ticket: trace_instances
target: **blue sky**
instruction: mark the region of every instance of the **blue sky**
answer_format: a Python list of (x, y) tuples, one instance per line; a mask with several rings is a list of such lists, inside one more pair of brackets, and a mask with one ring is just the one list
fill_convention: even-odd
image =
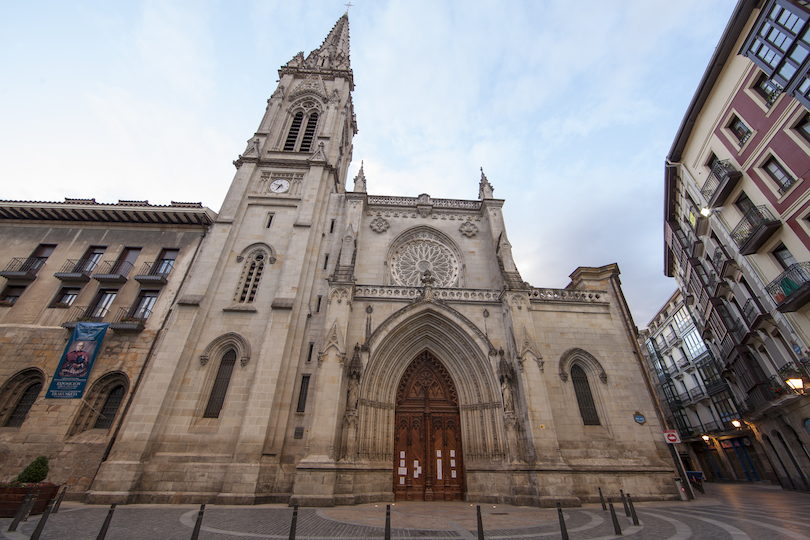
[[(481, 166), (505, 205), (504, 214), (516, 261), (524, 279), (537, 287), (563, 288), (576, 267), (619, 263), (623, 287), (637, 325), (643, 328), (676, 288), (675, 281), (663, 276), (663, 163), (673, 137), (736, 2), (729, 0), (703, 0), (383, 1), (354, 0), (350, 13), (351, 59), (356, 85), (353, 98), (359, 127), (348, 185), (364, 159), (369, 194), (476, 199)], [(277, 70), (298, 52), (316, 49), (345, 9), (341, 2), (71, 1), (0, 2), (0, 199), (61, 201), (66, 197), (95, 198), (102, 203), (132, 198), (158, 204), (192, 200), (218, 210), (235, 171), (232, 163), (254, 133), (278, 79)]]

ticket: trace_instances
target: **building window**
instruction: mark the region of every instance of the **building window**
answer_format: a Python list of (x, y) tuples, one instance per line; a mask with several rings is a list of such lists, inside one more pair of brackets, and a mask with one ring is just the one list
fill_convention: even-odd
[(0, 391), (0, 424), (4, 427), (20, 427), (36, 400), (43, 387), (44, 377), (38, 369), (27, 369), (13, 376)]
[(93, 272), (99, 263), (106, 249), (104, 246), (91, 246), (85, 253), (82, 258), (73, 269), (73, 273), (89, 273)]
[[(310, 152), (312, 143), (315, 133), (319, 116), (318, 111), (312, 111), (305, 117), (305, 113), (298, 111), (293, 118), (283, 150), (290, 151)], [(301, 133), (301, 125), (306, 125), (302, 135)]]
[(706, 352), (706, 347), (697, 330), (693, 328), (682, 336), (683, 341), (686, 345), (691, 357), (694, 359)]
[(266, 224), (266, 228), (270, 228), (273, 222), (274, 217), (274, 213), (268, 213)]
[(141, 291), (128, 316), (134, 319), (145, 320), (150, 316), (159, 293), (159, 291)]
[(310, 375), (303, 375), (301, 381), (298, 403), (297, 408), (297, 412), (305, 412), (306, 401), (308, 392), (308, 388), (310, 380)]
[(14, 305), (19, 299), (25, 289), (25, 286), (7, 285), (3, 290), (2, 294), (0, 294), (0, 305), (9, 307)]
[(732, 118), (728, 126), (728, 128), (737, 140), (740, 147), (744, 146), (750, 137), (752, 132), (748, 126), (736, 115), (732, 115)]
[(576, 364), (571, 367), (571, 377), (580, 411), (584, 425), (600, 425), (599, 419), (587, 377), (586, 372), (578, 365)]
[(796, 181), (772, 155), (764, 164), (763, 167), (768, 174), (779, 186), (779, 192), (782, 196)]
[(754, 203), (750, 199), (743, 191), (735, 202), (735, 205), (742, 214), (744, 215), (749, 211), (755, 208)]
[(754, 90), (765, 100), (766, 107), (769, 108), (774, 104), (776, 100), (783, 90), (782, 86), (777, 83), (768, 77), (765, 73), (761, 73), (754, 86)]
[(798, 264), (798, 262), (784, 244), (780, 244), (773, 252), (773, 254), (776, 258), (782, 268), (786, 270), (792, 265)]
[(266, 260), (266, 253), (262, 250), (256, 250), (247, 256), (243, 268), (242, 276), (235, 300), (241, 303), (251, 303), (254, 301), (264, 269)]
[(50, 307), (55, 308), (66, 308), (72, 306), (81, 290), (79, 287), (63, 287), (57, 294)]
[(222, 357), (210, 395), (203, 416), (205, 418), (218, 418), (223, 406), (234, 367), (236, 359), (236, 353), (233, 349), (229, 349)]
[(798, 133), (806, 140), (810, 143), (810, 113), (805, 114), (795, 128)]
[(710, 155), (709, 159), (706, 164), (706, 166), (710, 169), (708, 170), (713, 170), (715, 166), (716, 165), (720, 162), (719, 158), (712, 152)]
[(101, 321), (108, 313), (116, 297), (118, 291), (114, 289), (102, 289), (97, 293), (96, 297), (88, 310), (87, 316), (95, 322)]
[(777, 0), (771, 4), (771, 8), (766, 17), (760, 17), (758, 29), (750, 34), (744, 47), (746, 55), (755, 63), (770, 77), (783, 87), (787, 88), (799, 68), (807, 57), (810, 50), (810, 45), (803, 39), (797, 39), (805, 30), (808, 14), (798, 6), (785, 0)]
[(322, 297), (323, 296), (319, 296), (318, 295), (317, 300), (316, 312), (320, 312), (321, 311)]
[(310, 342), (309, 344), (309, 348), (307, 358), (307, 362), (311, 362), (313, 356), (314, 350), (314, 342)]
[(325, 270), (327, 269), (329, 257), (329, 254), (326, 254), (325, 256), (323, 268)]
[(179, 249), (163, 249), (155, 265), (155, 269), (154, 273), (160, 275), (168, 275), (172, 269), (176, 259), (179, 254)]
[(712, 396), (712, 402), (713, 402), (721, 420), (722, 421), (727, 423), (734, 419), (740, 418), (739, 417), (733, 397), (730, 390), (725, 390)]
[(336, 220), (334, 219), (331, 220), (330, 229), (330, 233), (332, 233), (334, 232), (335, 224)]
[(109, 429), (111, 426), (125, 394), (125, 387), (122, 385), (117, 385), (110, 391), (105, 400), (102, 408), (93, 426), (94, 429)]

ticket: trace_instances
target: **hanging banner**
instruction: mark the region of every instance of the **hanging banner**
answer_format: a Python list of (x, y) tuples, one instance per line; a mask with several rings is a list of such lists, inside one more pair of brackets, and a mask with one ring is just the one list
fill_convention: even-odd
[(91, 370), (109, 324), (103, 323), (85, 323), (79, 322), (76, 326), (68, 342), (59, 365), (46, 394), (45, 398), (81, 398)]

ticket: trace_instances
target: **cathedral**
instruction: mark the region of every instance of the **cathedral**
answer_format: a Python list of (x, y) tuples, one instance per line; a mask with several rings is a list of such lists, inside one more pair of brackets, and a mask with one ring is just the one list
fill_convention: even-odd
[[(29, 217), (21, 204), (0, 205), (3, 227), (19, 226), (58, 227), (58, 211), (79, 216), (130, 215), (138, 228), (161, 228), (163, 236), (144, 239), (165, 247), (153, 249), (154, 265), (141, 271), (110, 302), (120, 302), (125, 316), (111, 319), (97, 307), (111, 295), (110, 273), (89, 273), (84, 288), (100, 283), (96, 298), (77, 320), (113, 321), (86, 385), (97, 406), (88, 409), (76, 399), (37, 398), (20, 414), (21, 397), (34, 392), (20, 376), (39, 377), (40, 389), (57, 370), (69, 322), (46, 320), (32, 306), (36, 288), (77, 273), (75, 264), (52, 279), (43, 269), (28, 294), (13, 270), (3, 274), (20, 299), (0, 319), (0, 338), (9, 347), (24, 347), (36, 326), (51, 339), (34, 360), (22, 353), (1, 369), (0, 452), (25, 455), (51, 452), (58, 482), (68, 482), (73, 498), (91, 503), (187, 503), (254, 504), (270, 502), (322, 506), (401, 500), (495, 502), (534, 506), (575, 505), (598, 499), (597, 486), (609, 494), (623, 489), (644, 500), (676, 498), (673, 465), (635, 340), (636, 330), (624, 299), (617, 265), (576, 268), (566, 289), (537, 288), (521, 280), (502, 217), (505, 200), (493, 198), (493, 187), (482, 170), (476, 199), (442, 199), (429, 196), (375, 195), (362, 167), (351, 183), (347, 177), (357, 125), (353, 110), (348, 15), (342, 15), (318, 49), (297, 55), (279, 70), (280, 79), (257, 130), (235, 163), (236, 172), (219, 214), (174, 202), (165, 215), (195, 216), (186, 222), (146, 223), (163, 208), (127, 201), (96, 211), (96, 202), (66, 201)], [(164, 269), (164, 289), (155, 290), (148, 317), (133, 308), (155, 286), (157, 265)], [(49, 245), (55, 258), (61, 243), (30, 234), (25, 254)], [(83, 252), (109, 240), (100, 236), (75, 247)], [(106, 407), (114, 387), (124, 405)], [(162, 252), (174, 248), (172, 275)], [(13, 459), (4, 459), (2, 473), (9, 477)], [(69, 304), (67, 297), (49, 305), (51, 311)]]

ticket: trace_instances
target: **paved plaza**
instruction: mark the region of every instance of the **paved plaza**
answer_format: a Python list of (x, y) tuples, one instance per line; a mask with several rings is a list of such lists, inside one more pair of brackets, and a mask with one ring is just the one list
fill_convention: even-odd
[[(707, 486), (706, 493), (693, 502), (636, 503), (640, 524), (636, 527), (625, 515), (620, 501), (615, 507), (623, 535), (637, 540), (810, 539), (810, 493), (784, 491), (777, 486), (720, 484)], [(449, 539), (476, 540), (476, 505), (448, 502), (408, 502), (391, 505), (392, 538)], [(240, 506), (211, 506), (206, 506), (199, 540), (220, 540), (288, 539), (293, 509), (282, 505)], [(112, 540), (187, 540), (191, 538), (199, 507), (188, 505), (126, 505), (116, 507), (106, 539)], [(296, 538), (303, 540), (384, 538), (385, 504), (366, 504), (357, 506), (319, 509), (303, 508), (299, 510)], [(481, 504), (486, 539), (560, 539), (557, 510)], [(108, 507), (63, 503), (59, 512), (48, 519), (40, 540), (94, 540), (108, 512)], [(611, 517), (598, 504), (563, 510), (570, 540), (590, 540), (615, 538)], [(40, 517), (34, 516), (12, 533), (6, 531), (11, 519), (0, 519), (0, 537), (16, 540), (29, 539)]]

